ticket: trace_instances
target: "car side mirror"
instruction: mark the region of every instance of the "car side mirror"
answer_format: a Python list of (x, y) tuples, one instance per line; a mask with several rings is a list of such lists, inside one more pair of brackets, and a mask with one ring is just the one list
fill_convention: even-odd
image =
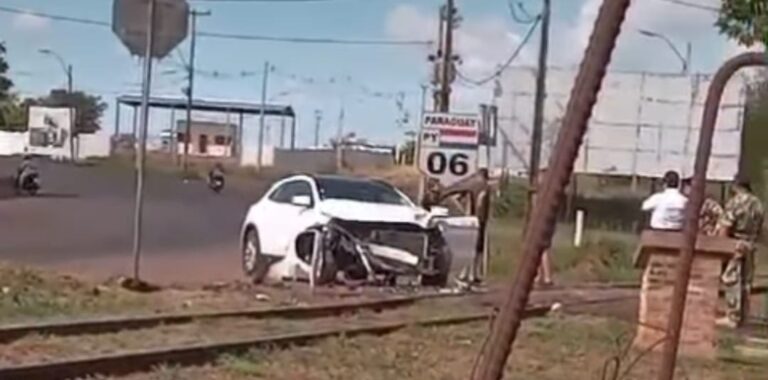
[(296, 195), (291, 198), (291, 204), (296, 206), (305, 207), (311, 207), (312, 203), (311, 196), (305, 195)]

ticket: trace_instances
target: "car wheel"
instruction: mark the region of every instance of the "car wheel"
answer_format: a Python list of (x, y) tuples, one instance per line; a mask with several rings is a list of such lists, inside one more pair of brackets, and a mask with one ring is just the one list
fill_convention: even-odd
[(256, 283), (262, 282), (267, 273), (269, 266), (267, 261), (261, 251), (260, 242), (258, 231), (255, 227), (249, 227), (245, 235), (242, 250), (242, 267), (246, 276), (248, 276)]
[(443, 287), (448, 284), (452, 262), (452, 253), (442, 235), (437, 234), (430, 239), (430, 251), (434, 258), (434, 266), (437, 273), (430, 275), (423, 275), (421, 281), (423, 286), (430, 286)]

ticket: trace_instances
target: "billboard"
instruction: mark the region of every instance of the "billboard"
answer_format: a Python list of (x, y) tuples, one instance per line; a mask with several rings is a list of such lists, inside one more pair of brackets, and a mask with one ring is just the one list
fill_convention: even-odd
[(29, 107), (28, 122), (28, 130), (29, 134), (28, 149), (29, 153), (56, 156), (70, 156), (70, 138), (72, 130), (72, 122), (74, 119), (74, 110), (70, 108), (31, 106)]
[[(685, 75), (638, 72), (611, 72), (606, 76), (574, 169), (578, 173), (651, 177), (660, 177), (666, 170), (679, 170), (685, 177), (692, 174), (704, 102), (712, 75), (700, 74)], [(500, 102), (509, 106), (499, 107), (500, 142), (496, 157), (497, 163), (514, 173), (526, 173), (529, 157), (535, 83), (535, 70), (515, 67), (504, 74), (503, 83), (508, 90)], [(741, 137), (748, 77), (736, 76), (729, 83), (725, 90), (715, 133), (708, 175), (708, 179), (725, 181), (733, 178), (736, 173), (741, 149)], [(548, 76), (542, 166), (547, 164), (563, 118), (576, 71), (568, 69), (550, 69)]]

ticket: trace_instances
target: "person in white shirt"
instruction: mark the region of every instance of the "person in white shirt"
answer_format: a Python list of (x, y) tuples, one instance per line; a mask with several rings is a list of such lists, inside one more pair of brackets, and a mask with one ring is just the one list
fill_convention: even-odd
[(665, 188), (660, 192), (654, 194), (644, 201), (642, 205), (642, 211), (651, 211), (650, 228), (661, 230), (680, 230), (683, 226), (684, 214), (687, 198), (679, 191), (680, 177), (678, 173), (674, 171), (669, 171), (663, 176), (663, 181)]

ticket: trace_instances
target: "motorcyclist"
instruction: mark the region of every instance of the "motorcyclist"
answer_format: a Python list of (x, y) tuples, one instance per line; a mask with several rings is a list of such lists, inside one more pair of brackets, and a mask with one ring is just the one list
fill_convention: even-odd
[(211, 184), (216, 180), (223, 180), (224, 176), (224, 172), (221, 163), (216, 163), (213, 168), (209, 171), (208, 176), (208, 180)]
[(20, 188), (23, 182), (23, 179), (26, 175), (37, 172), (35, 166), (30, 155), (25, 154), (22, 158), (21, 162), (17, 168), (16, 175), (16, 187)]

